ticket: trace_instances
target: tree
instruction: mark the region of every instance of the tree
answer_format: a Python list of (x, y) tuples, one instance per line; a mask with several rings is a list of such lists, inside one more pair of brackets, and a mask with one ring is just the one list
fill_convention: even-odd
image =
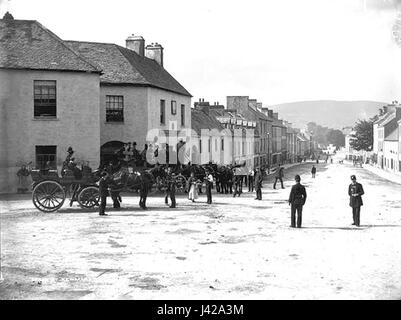
[(367, 151), (371, 151), (373, 147), (373, 120), (371, 119), (369, 120), (359, 120), (356, 124), (354, 128), (355, 134), (351, 135), (353, 139), (351, 139), (350, 144), (352, 148), (358, 151), (362, 150)]
[(327, 142), (332, 144), (339, 148), (345, 146), (345, 137), (341, 130), (335, 129), (330, 129), (327, 133), (326, 139), (327, 137)]

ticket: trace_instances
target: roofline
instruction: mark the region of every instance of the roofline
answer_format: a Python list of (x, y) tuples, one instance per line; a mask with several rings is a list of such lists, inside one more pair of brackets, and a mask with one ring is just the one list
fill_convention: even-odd
[[(83, 41), (69, 40), (63, 40), (66, 42), (73, 43), (71, 42), (81, 43), (92, 44), (107, 45), (116, 47), (124, 56), (120, 49), (129, 50), (131, 49), (129, 49), (120, 45), (114, 43), (102, 42)], [(171, 90), (161, 87), (149, 84), (145, 84), (143, 85), (139, 84), (127, 83), (116, 83), (115, 85), (130, 86), (130, 85), (135, 86), (147, 86), (165, 90), (171, 92), (179, 94), (184, 96), (188, 96), (192, 98), (193, 96), (181, 85), (188, 93), (189, 94), (185, 94), (172, 90)], [(154, 62), (154, 60), (149, 58), (144, 55), (145, 56), (139, 56), (142, 58)], [(106, 82), (102, 82), (101, 80), (101, 84), (112, 85), (114, 85), (114, 84), (115, 83)], [(163, 66), (159, 66), (162, 68), (168, 73), (168, 72)], [(171, 77), (175, 79), (174, 77), (170, 75)], [(134, 50), (133, 52), (137, 54)], [(125, 56), (124, 57), (126, 60)]]
[(23, 67), (19, 68), (13, 67), (4, 67), (0, 66), (0, 69), (3, 70), (9, 70), (20, 71), (18, 70), (25, 71), (34, 71), (53, 72), (71, 72), (86, 73), (90, 73), (102, 75), (104, 73), (103, 72), (98, 70), (96, 71), (83, 70), (65, 69), (53, 69), (33, 68), (29, 68)]
[(170, 92), (172, 92), (180, 95), (185, 96), (192, 98), (193, 97), (190, 93), (189, 95), (183, 93), (157, 86), (147, 83), (142, 84), (128, 83), (123, 82), (117, 83), (104, 81), (100, 81), (100, 85), (107, 86), (114, 86), (133, 87), (149, 87), (164, 90)]
[(88, 64), (90, 66), (95, 70), (101, 71), (94, 65), (72, 49), (68, 46), (66, 44), (63, 40), (54, 33), (45, 27), (40, 23), (38, 21), (34, 20), (36, 24), (37, 24), (44, 30), (52, 37), (59, 41), (66, 49), (73, 53), (76, 57), (80, 59), (84, 62)]

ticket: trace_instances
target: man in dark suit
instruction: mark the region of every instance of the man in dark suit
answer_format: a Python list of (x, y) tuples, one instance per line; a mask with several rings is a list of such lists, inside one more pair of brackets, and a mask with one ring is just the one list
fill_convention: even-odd
[(362, 197), (360, 196), (364, 195), (364, 191), (362, 185), (356, 181), (356, 176), (352, 174), (351, 179), (352, 183), (349, 186), (348, 193), (350, 197), (350, 201), (349, 205), (352, 207), (353, 219), (353, 224), (351, 224), (359, 227), (360, 225), (360, 213), (361, 207), (363, 204)]
[(212, 194), (213, 180), (213, 176), (209, 170), (206, 170), (206, 175), (205, 179), (206, 185), (207, 203), (210, 204), (212, 204)]
[(262, 191), (261, 191), (263, 179), (263, 174), (260, 168), (258, 168), (256, 169), (255, 182), (256, 196), (255, 200), (262, 200)]
[(312, 178), (315, 178), (316, 172), (316, 168), (313, 164), (312, 170), (311, 168)]
[[(307, 196), (306, 191), (304, 186), (300, 184), (301, 179), (299, 175), (296, 175), (295, 178), (296, 184), (292, 187), (289, 198), (289, 205), (291, 205), (291, 227), (295, 229), (295, 222), (297, 222), (297, 228), (301, 228), (302, 222), (302, 215), (303, 205), (305, 204)], [(297, 220), (296, 217), (296, 212), (297, 214)]]
[(99, 215), (102, 216), (106, 216), (105, 210), (107, 201), (107, 197), (109, 194), (109, 187), (112, 183), (112, 180), (106, 171), (101, 172), (101, 177), (99, 181), (99, 190), (100, 198)]
[(168, 196), (170, 197), (171, 203), (170, 208), (176, 208), (176, 200), (175, 196), (176, 190), (176, 177), (175, 173), (171, 173), (170, 177), (168, 179), (168, 189), (169, 191)]
[(277, 181), (279, 181), (281, 182), (281, 186), (283, 190), (284, 188), (283, 182), (282, 178), (284, 177), (283, 169), (284, 170), (279, 163), (277, 170), (276, 168), (275, 183), (274, 181), (273, 189), (277, 189), (276, 188)]

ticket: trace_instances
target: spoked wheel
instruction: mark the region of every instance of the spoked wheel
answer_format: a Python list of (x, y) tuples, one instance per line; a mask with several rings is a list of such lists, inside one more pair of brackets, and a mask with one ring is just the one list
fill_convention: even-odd
[(33, 190), (32, 196), (32, 200), (36, 208), (43, 212), (47, 212), (47, 213), (56, 211), (62, 207), (66, 197), (64, 188), (56, 181), (42, 181), (35, 186)]
[(176, 187), (177, 191), (182, 192), (184, 192), (186, 188), (187, 181), (185, 177), (182, 175), (180, 174), (176, 176)]
[(80, 206), (84, 208), (92, 208), (99, 205), (100, 196), (99, 192), (99, 188), (95, 186), (90, 186), (82, 189), (78, 195), (78, 199), (77, 200)]

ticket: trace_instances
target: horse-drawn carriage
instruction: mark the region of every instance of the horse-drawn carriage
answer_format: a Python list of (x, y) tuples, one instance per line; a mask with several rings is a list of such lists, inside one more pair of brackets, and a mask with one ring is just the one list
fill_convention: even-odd
[(74, 171), (67, 170), (63, 176), (59, 176), (57, 170), (45, 169), (47, 170), (31, 170), (31, 176), (33, 181), (32, 188), (32, 201), (36, 208), (43, 212), (53, 212), (61, 208), (63, 205), (68, 194), (70, 197), (70, 207), (74, 202), (78, 202), (81, 207), (86, 208), (91, 208), (99, 204), (99, 190), (96, 183), (99, 179), (97, 172), (93, 172), (88, 166), (83, 166), (80, 175), (74, 174)]

